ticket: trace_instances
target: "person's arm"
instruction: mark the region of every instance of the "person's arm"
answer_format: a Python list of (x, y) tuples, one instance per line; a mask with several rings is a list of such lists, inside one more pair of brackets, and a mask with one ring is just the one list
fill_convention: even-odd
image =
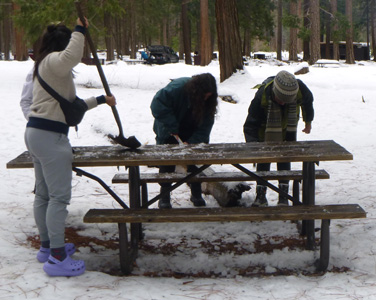
[(178, 134), (179, 130), (179, 123), (175, 115), (173, 105), (174, 98), (180, 97), (176, 95), (176, 91), (172, 90), (170, 84), (164, 88), (158, 91), (154, 97), (151, 104), (151, 110), (152, 114), (156, 121), (162, 124), (165, 131), (168, 131), (168, 134)]
[(24, 115), (25, 119), (28, 120), (28, 115), (30, 112), (30, 107), (32, 103), (33, 95), (33, 74), (34, 68), (32, 68), (27, 75), (23, 87), (21, 95), (20, 105)]
[[(111, 106), (115, 106), (116, 104), (116, 99), (113, 95), (109, 96), (105, 95), (101, 95), (103, 96), (95, 97), (95, 101), (93, 97), (84, 100), (88, 106), (89, 109), (98, 105), (106, 103), (107, 105)], [(75, 27), (75, 31), (85, 35), (86, 29), (87, 28), (89, 27), (89, 23), (86, 17), (85, 18), (85, 23), (84, 25), (81, 21), (79, 17), (77, 20), (77, 26)]]
[(250, 105), (248, 110), (248, 114), (245, 122), (243, 126), (243, 130), (246, 142), (255, 142), (259, 141), (259, 130), (262, 124), (264, 116), (264, 112), (261, 106), (262, 95), (265, 87), (261, 87), (256, 93), (256, 94)]
[(298, 80), (299, 88), (301, 92), (302, 96), (302, 107), (301, 105), (303, 120), (305, 123), (305, 128), (301, 131), (307, 134), (309, 134), (311, 131), (312, 126), (311, 123), (313, 121), (314, 115), (313, 101), (314, 101), (313, 95), (312, 93), (306, 85), (300, 80)]
[(110, 106), (115, 106), (116, 104), (116, 99), (113, 95), (109, 96), (105, 95), (101, 95), (103, 96), (96, 97), (97, 103), (97, 105), (103, 104), (105, 103)]
[(206, 117), (203, 122), (195, 131), (192, 135), (187, 141), (190, 144), (205, 143), (209, 143), (211, 130), (214, 124), (214, 118), (212, 118)]
[(88, 22), (84, 27), (78, 18), (77, 21), (77, 25), (72, 33), (71, 37), (67, 46), (63, 51), (51, 53), (47, 58), (49, 61), (49, 68), (56, 71), (56, 75), (64, 76), (68, 73), (70, 73), (75, 66), (81, 61), (83, 55), (86, 29), (88, 26)]

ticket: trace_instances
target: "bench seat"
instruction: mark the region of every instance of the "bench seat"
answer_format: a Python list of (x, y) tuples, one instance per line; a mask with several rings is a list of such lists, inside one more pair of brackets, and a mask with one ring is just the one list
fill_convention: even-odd
[(239, 207), (223, 208), (219, 207), (211, 208), (191, 208), (157, 209), (92, 209), (88, 211), (84, 218), (84, 223), (157, 223), (180, 222), (210, 222), (233, 221), (269, 221), (300, 220), (331, 219), (342, 219), (361, 218), (365, 217), (365, 211), (358, 205), (346, 204), (348, 205), (320, 205), (308, 206), (304, 205), (296, 206), (254, 207)]
[[(188, 180), (188, 182), (204, 182), (208, 184), (206, 185), (224, 182), (236, 182), (255, 181), (256, 179), (243, 172), (238, 171), (228, 172), (218, 172), (212, 171), (210, 172), (201, 173)], [(148, 200), (148, 194), (147, 183), (171, 183), (178, 182), (188, 175), (184, 173), (173, 172), (171, 173), (140, 173), (140, 181), (142, 197), (142, 204), (147, 206)], [(299, 197), (300, 182), (303, 178), (302, 170), (285, 170), (283, 171), (266, 171), (252, 172), (265, 180), (293, 180), (293, 198), (297, 201), (299, 201), (300, 195)], [(237, 198), (241, 197), (241, 194), (236, 198), (230, 195), (226, 195), (222, 194), (213, 195), (216, 199), (219, 205), (224, 207), (237, 205)], [(126, 173), (118, 173), (112, 178), (112, 183), (116, 184), (125, 183), (125, 184), (129, 183), (129, 175)], [(329, 173), (322, 169), (320, 170), (315, 170), (315, 179), (329, 179), (330, 177)], [(214, 188), (218, 191), (218, 185)]]
[[(192, 182), (216, 182), (251, 181), (255, 181), (243, 172), (236, 172), (215, 172), (212, 174), (199, 174), (188, 181)], [(187, 175), (183, 173), (173, 173), (140, 173), (140, 183), (159, 183), (176, 182), (184, 178)], [(253, 172), (257, 175), (266, 180), (302, 180), (303, 175), (301, 170), (292, 170), (288, 171), (265, 171)], [(112, 183), (116, 184), (121, 183), (129, 183), (129, 177), (127, 173), (118, 173), (112, 178)], [(330, 175), (324, 170), (316, 170), (316, 179), (329, 179)]]
[[(318, 205), (308, 206), (304, 205), (294, 206), (270, 207), (250, 207), (212, 208), (188, 208), (164, 209), (90, 209), (84, 217), (84, 223), (118, 223), (119, 233), (120, 263), (121, 269), (124, 274), (130, 274), (138, 254), (138, 240), (142, 239), (141, 228), (141, 223), (196, 222), (227, 222), (250, 221), (281, 221), (290, 220), (294, 221), (305, 220), (317, 220), (321, 219), (320, 253), (320, 257), (315, 263), (317, 271), (322, 272), (327, 269), (329, 262), (329, 227), (331, 219), (342, 219), (365, 218), (367, 213), (357, 204), (346, 204), (342, 205)], [(126, 223), (131, 223), (131, 232), (133, 237), (129, 241)], [(307, 242), (307, 249), (309, 249)]]

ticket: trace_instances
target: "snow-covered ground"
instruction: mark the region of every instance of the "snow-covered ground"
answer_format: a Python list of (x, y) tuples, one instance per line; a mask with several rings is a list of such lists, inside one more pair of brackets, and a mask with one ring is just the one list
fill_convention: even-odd
[[(334, 220), (331, 224), (331, 254), (328, 272), (316, 275), (312, 266), (319, 253), (305, 250), (294, 223), (286, 222), (174, 224), (146, 225), (145, 238), (132, 276), (125, 277), (118, 274), (119, 263), (116, 244), (117, 224), (86, 224), (81, 220), (88, 209), (120, 207), (96, 182), (80, 177), (73, 178), (73, 196), (69, 209), (67, 238), (75, 241), (79, 251), (73, 256), (86, 261), (87, 271), (78, 278), (49, 278), (35, 258), (37, 250), (35, 241), (37, 233), (32, 214), (34, 176), (32, 169), (6, 170), (7, 162), (26, 150), (23, 140), (25, 121), (19, 103), (23, 82), (33, 62), (0, 61), (0, 98), (2, 102), (0, 125), (0, 165), (0, 205), (0, 299), (211, 299), (376, 299), (376, 276), (375, 247), (376, 225), (374, 221), (376, 184), (374, 170), (376, 135), (375, 125), (376, 107), (376, 63), (364, 62), (353, 65), (341, 64), (335, 68), (310, 66), (308, 74), (296, 76), (304, 81), (314, 94), (315, 118), (310, 136), (303, 134), (300, 121), (298, 140), (334, 140), (355, 155), (353, 161), (322, 162), (319, 166), (330, 173), (331, 179), (317, 182), (316, 197), (318, 204), (359, 203), (368, 213), (366, 219)], [(134, 135), (144, 144), (154, 144), (153, 119), (149, 108), (153, 95), (173, 78), (209, 72), (217, 78), (219, 95), (231, 95), (238, 103), (219, 102), (218, 113), (211, 137), (211, 142), (244, 142), (242, 127), (255, 90), (251, 88), (282, 69), (293, 72), (303, 66), (298, 64), (288, 65), (269, 61), (251, 60), (243, 72), (237, 73), (223, 83), (219, 83), (219, 64), (213, 61), (208, 67), (188, 66), (182, 63), (161, 66), (131, 65), (120, 62), (103, 67), (112, 92), (117, 97), (118, 107), (126, 136)], [(69, 138), (73, 146), (108, 145), (107, 133), (119, 134), (110, 107), (103, 105), (87, 113), (77, 133), (72, 129)], [(81, 97), (104, 94), (96, 68), (81, 64), (75, 68), (78, 94)], [(116, 167), (84, 168), (103, 179), (126, 201), (128, 194), (128, 185), (111, 185), (112, 176), (119, 171)], [(191, 207), (188, 187), (182, 186), (172, 194), (173, 207)], [(253, 189), (243, 194), (243, 202), (250, 205), (255, 193)], [(269, 190), (268, 195), (270, 205), (276, 205), (277, 195)], [(160, 187), (150, 184), (149, 189), (150, 197), (156, 194)], [(210, 196), (204, 196), (209, 206), (217, 206), (216, 200)], [(143, 167), (142, 171), (154, 171)]]

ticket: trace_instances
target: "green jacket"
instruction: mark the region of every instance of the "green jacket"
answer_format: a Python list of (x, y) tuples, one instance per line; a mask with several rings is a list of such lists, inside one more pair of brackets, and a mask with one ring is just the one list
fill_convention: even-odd
[[(258, 90), (248, 109), (248, 115), (243, 127), (246, 142), (254, 142), (258, 141), (260, 142), (264, 141), (268, 110), (268, 106), (269, 100), (272, 96), (272, 89), (274, 80), (274, 76), (268, 78), (260, 85), (256, 86)], [(299, 120), (300, 108), (302, 111), (302, 115), (304, 123), (309, 123), (314, 119), (313, 99), (313, 95), (307, 86), (299, 79), (297, 79), (299, 86), (299, 90), (297, 96), (297, 120)], [(282, 127), (284, 140), (291, 141), (296, 140), (296, 135), (292, 136), (286, 136), (286, 132), (288, 117), (287, 109), (283, 110), (282, 123)]]
[[(179, 134), (179, 127), (191, 105), (189, 97), (185, 92), (184, 89), (185, 84), (192, 79), (189, 77), (183, 77), (171, 81), (167, 86), (157, 92), (152, 101), (151, 106), (152, 115), (153, 115), (155, 119), (153, 129), (156, 134), (156, 140), (157, 144), (162, 144), (166, 143), (167, 139), (171, 137), (171, 134)], [(191, 137), (186, 142), (191, 144), (200, 143), (209, 143), (209, 136), (214, 123), (214, 118), (205, 115), (203, 123), (197, 127)]]

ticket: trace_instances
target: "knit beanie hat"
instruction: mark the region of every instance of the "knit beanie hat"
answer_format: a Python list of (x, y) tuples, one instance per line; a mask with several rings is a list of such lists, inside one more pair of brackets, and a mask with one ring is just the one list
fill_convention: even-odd
[(281, 71), (274, 77), (273, 91), (276, 97), (280, 100), (287, 104), (294, 103), (299, 89), (299, 86), (297, 81), (294, 75), (286, 71)]

